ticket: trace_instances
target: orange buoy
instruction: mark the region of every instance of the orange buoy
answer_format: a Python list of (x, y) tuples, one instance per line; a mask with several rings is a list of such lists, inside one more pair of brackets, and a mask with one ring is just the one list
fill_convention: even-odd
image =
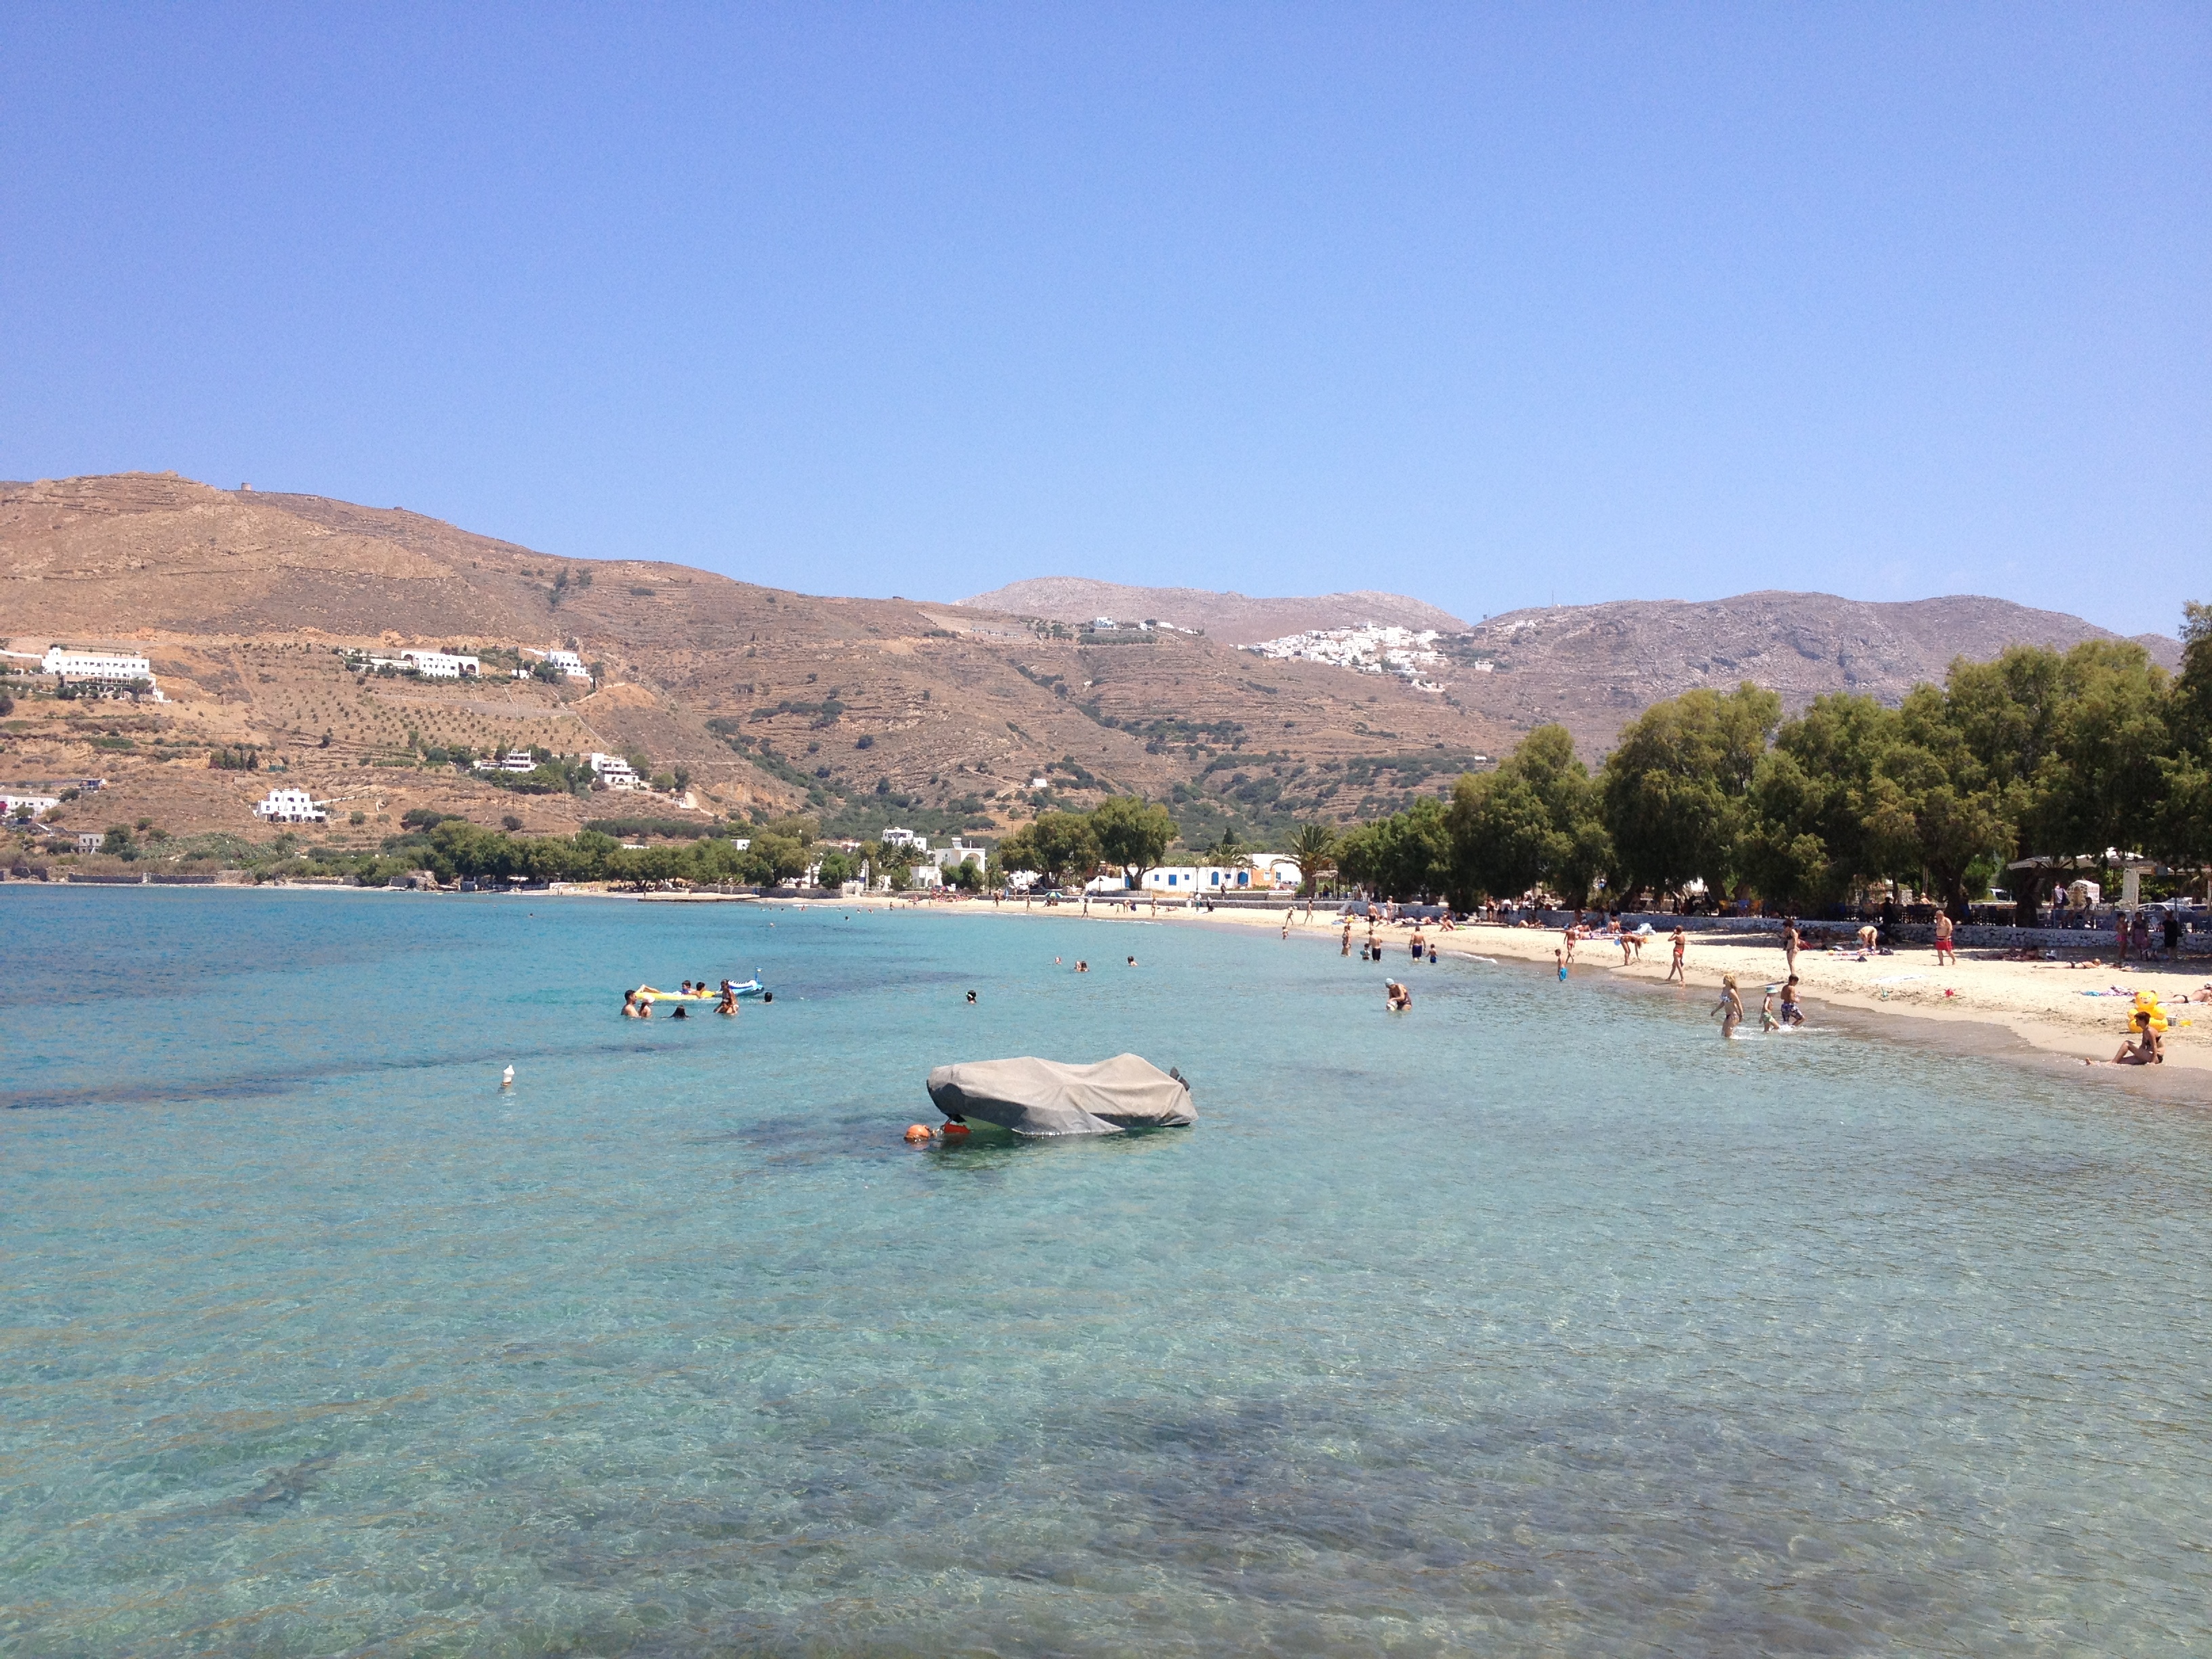
[(949, 1122), (943, 1127), (941, 1133), (945, 1136), (965, 1135), (970, 1132), (969, 1127), (964, 1123), (956, 1123)]
[(933, 1138), (933, 1131), (925, 1124), (915, 1123), (908, 1126), (904, 1133), (904, 1139), (910, 1144), (927, 1141)]

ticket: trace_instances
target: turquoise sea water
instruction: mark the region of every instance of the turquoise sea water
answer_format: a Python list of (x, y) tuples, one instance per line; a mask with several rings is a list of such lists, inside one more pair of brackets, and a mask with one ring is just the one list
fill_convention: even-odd
[[(1420, 967), (1410, 1017), (1382, 1012), (1379, 973), (1322, 943), (1177, 927), (401, 896), (8, 890), (0, 1130), (0, 1654), (1421, 1653), (1548, 1654), (2176, 1653), (2212, 1650), (2211, 1114), (1841, 1033), (1723, 1045), (1702, 1005), (1473, 963)], [(1130, 1048), (1194, 1077), (1195, 1129), (1083, 1143), (904, 1146), (930, 1064), (1027, 1051), (1088, 1060)], [(730, 1020), (621, 1021), (619, 987), (763, 969), (779, 999)]]

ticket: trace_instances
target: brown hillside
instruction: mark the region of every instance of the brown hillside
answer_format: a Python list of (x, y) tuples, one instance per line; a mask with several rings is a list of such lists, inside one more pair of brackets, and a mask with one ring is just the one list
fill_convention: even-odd
[(1201, 631), (1231, 646), (1250, 644), (1312, 629), (1355, 628), (1370, 623), (1450, 632), (1463, 631), (1466, 623), (1423, 601), (1396, 594), (1364, 591), (1308, 597), (1265, 598), (1191, 588), (1130, 586), (1081, 578), (1057, 577), (1022, 580), (958, 602), (963, 606), (1079, 623), (1106, 616), (1124, 623), (1152, 619)]
[[(1433, 787), (1473, 754), (1496, 752), (1506, 732), (1433, 696), (1308, 665), (1263, 662), (1213, 639), (1177, 635), (1112, 645), (1050, 638), (1021, 617), (908, 602), (805, 597), (663, 563), (557, 560), (416, 514), (296, 495), (219, 490), (170, 475), (118, 475), (0, 489), (0, 629), (21, 653), (52, 643), (134, 642), (151, 657), (167, 704), (21, 702), (8, 730), (0, 778), (18, 783), (106, 775), (114, 787), (63, 815), (256, 834), (248, 809), (269, 776), (210, 770), (210, 750), (250, 744), (341, 812), (334, 839), (373, 839), (412, 805), (562, 830), (595, 815), (678, 810), (623, 797), (516, 796), (423, 757), (428, 750), (538, 745), (561, 754), (641, 750), (655, 768), (688, 768), (699, 811), (810, 810), (849, 823), (935, 814), (939, 825), (1004, 830), (1036, 810), (1033, 776), (1053, 777), (1051, 800), (1087, 801), (1107, 786), (1176, 797), (1187, 826), (1209, 833), (1234, 813), (1251, 830), (1293, 810), (1345, 815)], [(337, 649), (447, 645), (477, 651), (569, 643), (602, 670), (597, 690), (501, 678), (459, 684), (356, 678)]]

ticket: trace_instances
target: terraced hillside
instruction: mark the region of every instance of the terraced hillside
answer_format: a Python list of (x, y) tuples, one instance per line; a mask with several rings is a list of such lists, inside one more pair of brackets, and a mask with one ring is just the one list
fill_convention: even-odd
[[(21, 784), (106, 775), (112, 787), (64, 810), (64, 818), (154, 819), (173, 833), (260, 834), (249, 807), (277, 775), (334, 804), (333, 837), (373, 837), (416, 806), (559, 830), (635, 804), (599, 794), (517, 794), (455, 768), (453, 753), (535, 746), (557, 755), (624, 752), (684, 785), (651, 811), (758, 816), (804, 810), (856, 834), (898, 820), (931, 830), (1003, 830), (1056, 801), (1089, 802), (1110, 787), (1171, 798), (1193, 838), (1235, 823), (1249, 834), (1296, 811), (1343, 816), (1394, 805), (1508, 740), (1504, 729), (1430, 696), (1312, 665), (1267, 662), (1201, 636), (1093, 637), (1009, 615), (908, 602), (802, 596), (661, 562), (557, 560), (420, 515), (306, 496), (217, 489), (171, 475), (128, 474), (0, 489), (0, 629), (19, 653), (60, 642), (130, 644), (149, 654), (168, 702), (157, 705), (20, 699), (0, 750), (0, 781)], [(344, 651), (441, 646), (512, 662), (519, 647), (572, 647), (598, 670), (591, 686), (506, 678), (458, 683), (377, 678), (348, 672)], [(251, 754), (258, 770), (224, 771), (210, 760)]]

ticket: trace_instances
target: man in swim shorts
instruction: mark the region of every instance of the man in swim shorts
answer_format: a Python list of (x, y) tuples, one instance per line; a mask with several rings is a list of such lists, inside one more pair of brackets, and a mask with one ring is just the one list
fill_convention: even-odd
[(1798, 977), (1793, 974), (1788, 977), (1781, 991), (1779, 1010), (1779, 1016), (1783, 1024), (1791, 1026), (1802, 1025), (1805, 1016), (1797, 1000)]

